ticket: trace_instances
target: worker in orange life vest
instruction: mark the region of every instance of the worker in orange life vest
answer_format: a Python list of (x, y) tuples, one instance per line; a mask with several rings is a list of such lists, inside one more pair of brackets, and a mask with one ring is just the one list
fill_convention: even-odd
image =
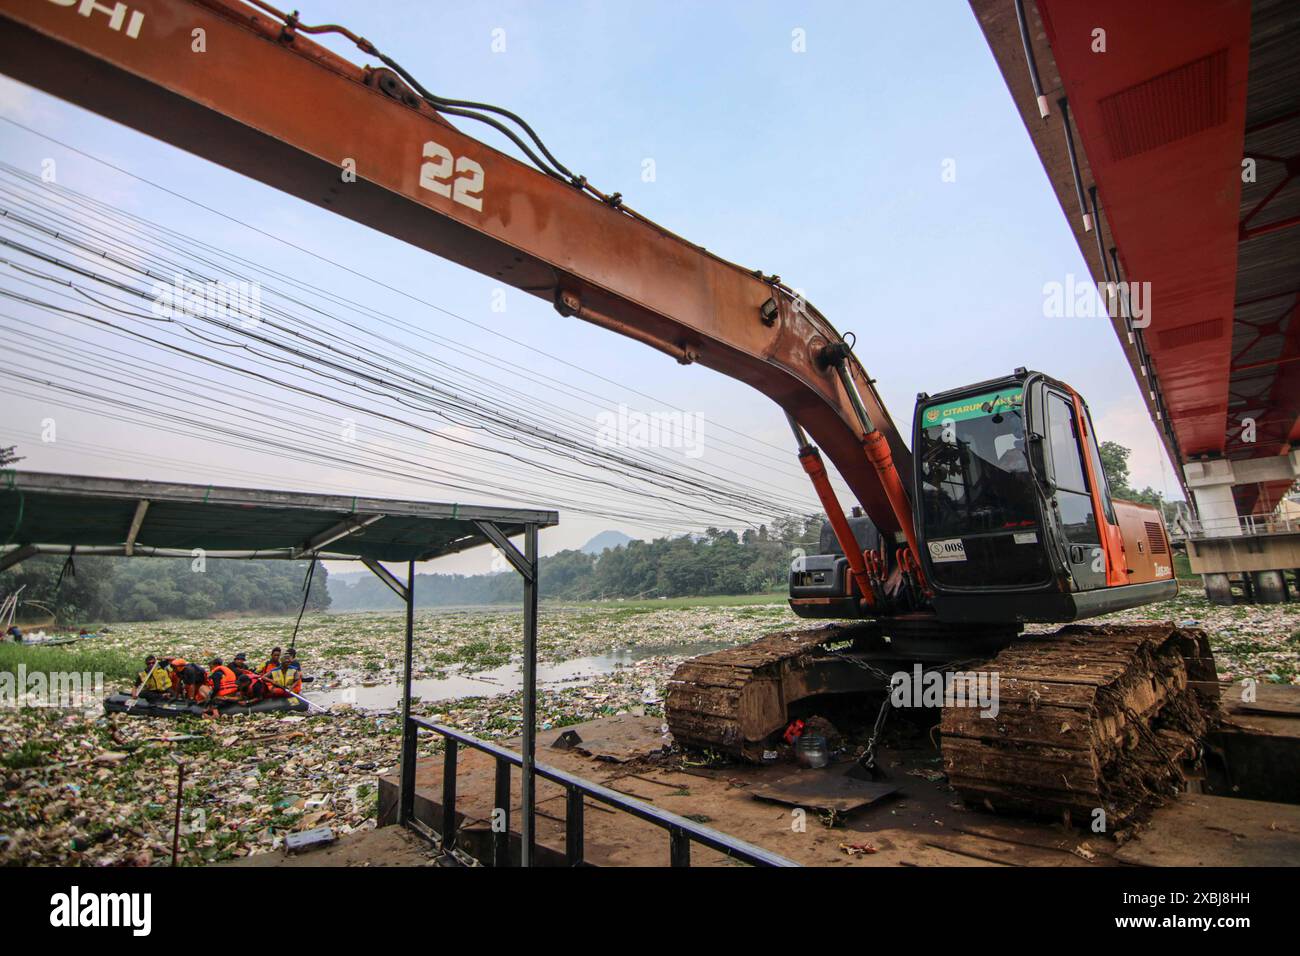
[(199, 664), (188, 662), (182, 658), (176, 658), (171, 661), (172, 691), (173, 696), (196, 702), (206, 699), (209, 688), (206, 671)]
[(237, 699), (239, 695), (238, 679), (235, 671), (224, 664), (221, 658), (215, 658), (210, 661), (209, 681), (211, 699), (229, 701)]
[(274, 670), (279, 667), (281, 654), (281, 649), (275, 646), (272, 651), (269, 659), (262, 667), (259, 672), (263, 676), (269, 675)]
[(229, 665), (235, 671), (240, 697), (255, 699), (263, 696), (264, 683), (259, 679), (259, 675), (248, 666), (246, 654), (238, 652)]

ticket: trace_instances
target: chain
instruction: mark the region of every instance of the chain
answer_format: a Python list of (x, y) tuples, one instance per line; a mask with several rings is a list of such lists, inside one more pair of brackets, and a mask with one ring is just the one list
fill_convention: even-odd
[(887, 694), (883, 700), (865, 750), (858, 761), (861, 766), (869, 771), (875, 769), (875, 754), (878, 740), (882, 732), (889, 713), (892, 709), (891, 699)]
[[(875, 752), (889, 713), (893, 709), (891, 695), (887, 692), (883, 699), (864, 751), (858, 760), (859, 765), (869, 771), (875, 770)], [(892, 688), (894, 675), (866, 661), (823, 644), (823, 649), (830, 654), (867, 672), (885, 684), (887, 688)], [(944, 662), (922, 670), (923, 674), (939, 671), (960, 670), (979, 661), (973, 659)]]

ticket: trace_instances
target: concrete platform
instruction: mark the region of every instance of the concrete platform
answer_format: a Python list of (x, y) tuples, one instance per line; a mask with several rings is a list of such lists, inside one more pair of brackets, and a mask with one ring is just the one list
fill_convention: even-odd
[[(584, 777), (808, 865), (825, 866), (1067, 866), (1166, 865), (1197, 858), (1213, 845), (1215, 864), (1239, 866), (1300, 864), (1294, 841), (1300, 832), (1300, 805), (1191, 794), (1156, 812), (1144, 833), (1122, 849), (1110, 836), (1039, 821), (998, 816), (965, 806), (944, 780), (937, 750), (882, 750), (880, 762), (898, 791), (847, 813), (832, 829), (822, 824), (818, 811), (807, 809), (801, 831), (793, 807), (754, 798), (764, 785), (790, 785), (792, 774), (842, 774), (850, 763), (820, 771), (800, 770), (792, 764), (665, 768), (648, 757), (664, 746), (660, 719), (619, 716), (569, 727), (583, 740), (577, 749), (552, 748), (561, 730), (539, 734), (538, 762)], [(589, 800), (585, 810), (585, 856), (589, 864), (604, 866), (667, 866), (669, 840), (664, 830)], [(457, 778), (457, 811), (462, 824), (460, 847), (480, 860), (490, 859), (494, 764), (487, 756), (461, 748)], [(537, 857), (542, 865), (564, 865), (565, 795), (559, 786), (538, 780)], [(417, 764), (416, 817), (435, 829), (441, 828), (442, 759), (433, 757)], [(396, 821), (397, 776), (380, 779), (380, 826)], [(1272, 728), (1275, 738), (1300, 731), (1300, 717), (1251, 717), (1250, 721), (1278, 720), (1284, 725)], [(695, 846), (692, 865), (737, 865), (721, 855)], [(517, 860), (519, 771), (512, 778), (511, 828)], [(1243, 741), (1257, 741), (1261, 733), (1236, 723), (1243, 715), (1234, 715), (1232, 731)], [(1285, 688), (1281, 707), (1300, 704), (1300, 688)], [(1224, 839), (1225, 828), (1244, 837)]]

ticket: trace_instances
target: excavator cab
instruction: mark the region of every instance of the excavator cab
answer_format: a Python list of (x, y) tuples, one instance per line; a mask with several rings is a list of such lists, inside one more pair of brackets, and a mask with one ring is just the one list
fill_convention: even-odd
[[(1039, 497), (1047, 485), (1050, 464), (1036, 453), (1042, 449), (1036, 433), (1028, 424), (1024, 385), (1018, 379), (986, 383), (918, 401), (916, 420), (916, 479), (915, 498), (918, 530), (927, 558), (927, 575), (942, 590), (1033, 589), (1046, 587), (1053, 578)], [(1031, 441), (1036, 464), (1031, 467)]]
[(859, 549), (873, 558), (884, 579), (884, 600), (866, 607), (830, 525), (825, 526), (818, 554), (796, 557), (790, 575), (791, 606), (799, 616), (810, 618), (892, 617), (929, 610), (942, 622), (1010, 625), (1028, 622), (1067, 622), (1169, 598), (1178, 593), (1163, 518), (1158, 507), (1113, 499), (1101, 463), (1099, 445), (1085, 401), (1068, 385), (1042, 374), (1019, 369), (1012, 375), (933, 395), (919, 394), (914, 421), (914, 518), (926, 588), (900, 586), (897, 559), (901, 540), (892, 540), (856, 509), (848, 519)]
[(1013, 375), (934, 395), (919, 394), (914, 421), (914, 509), (922, 563), (938, 618), (955, 622), (1065, 622), (1166, 599), (1177, 593), (1162, 516), (1157, 507), (1113, 500), (1101, 464), (1099, 447), (1086, 404), (1070, 386), (1040, 373), (1019, 369)]

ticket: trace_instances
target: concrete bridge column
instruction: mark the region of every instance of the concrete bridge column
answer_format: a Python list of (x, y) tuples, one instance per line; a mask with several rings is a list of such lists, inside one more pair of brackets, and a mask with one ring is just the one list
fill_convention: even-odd
[(1283, 572), (1275, 570), (1251, 572), (1251, 579), (1256, 603), (1267, 604), (1285, 603), (1287, 595), (1287, 591)]
[(1224, 606), (1231, 606), (1234, 602), (1229, 575), (1225, 573), (1209, 573), (1201, 575), (1205, 586), (1207, 599), (1213, 604)]
[(1234, 461), (1218, 460), (1188, 462), (1183, 466), (1186, 483), (1194, 498), (1199, 519), (1199, 529), (1188, 534), (1189, 552), (1194, 570), (1202, 575), (1209, 602), (1228, 606), (1233, 603), (1230, 576), (1244, 575), (1248, 601), (1267, 604), (1286, 602), (1288, 595), (1284, 569), (1293, 566), (1300, 549), (1300, 533), (1267, 521), (1241, 522), (1232, 491), (1236, 486), (1268, 482), (1293, 481), (1300, 473), (1300, 449), (1289, 454)]
[(1226, 460), (1209, 461), (1188, 463), (1183, 466), (1187, 484), (1194, 497), (1203, 536), (1210, 537), (1240, 536), (1242, 532), (1232, 491), (1235, 481), (1233, 462)]

